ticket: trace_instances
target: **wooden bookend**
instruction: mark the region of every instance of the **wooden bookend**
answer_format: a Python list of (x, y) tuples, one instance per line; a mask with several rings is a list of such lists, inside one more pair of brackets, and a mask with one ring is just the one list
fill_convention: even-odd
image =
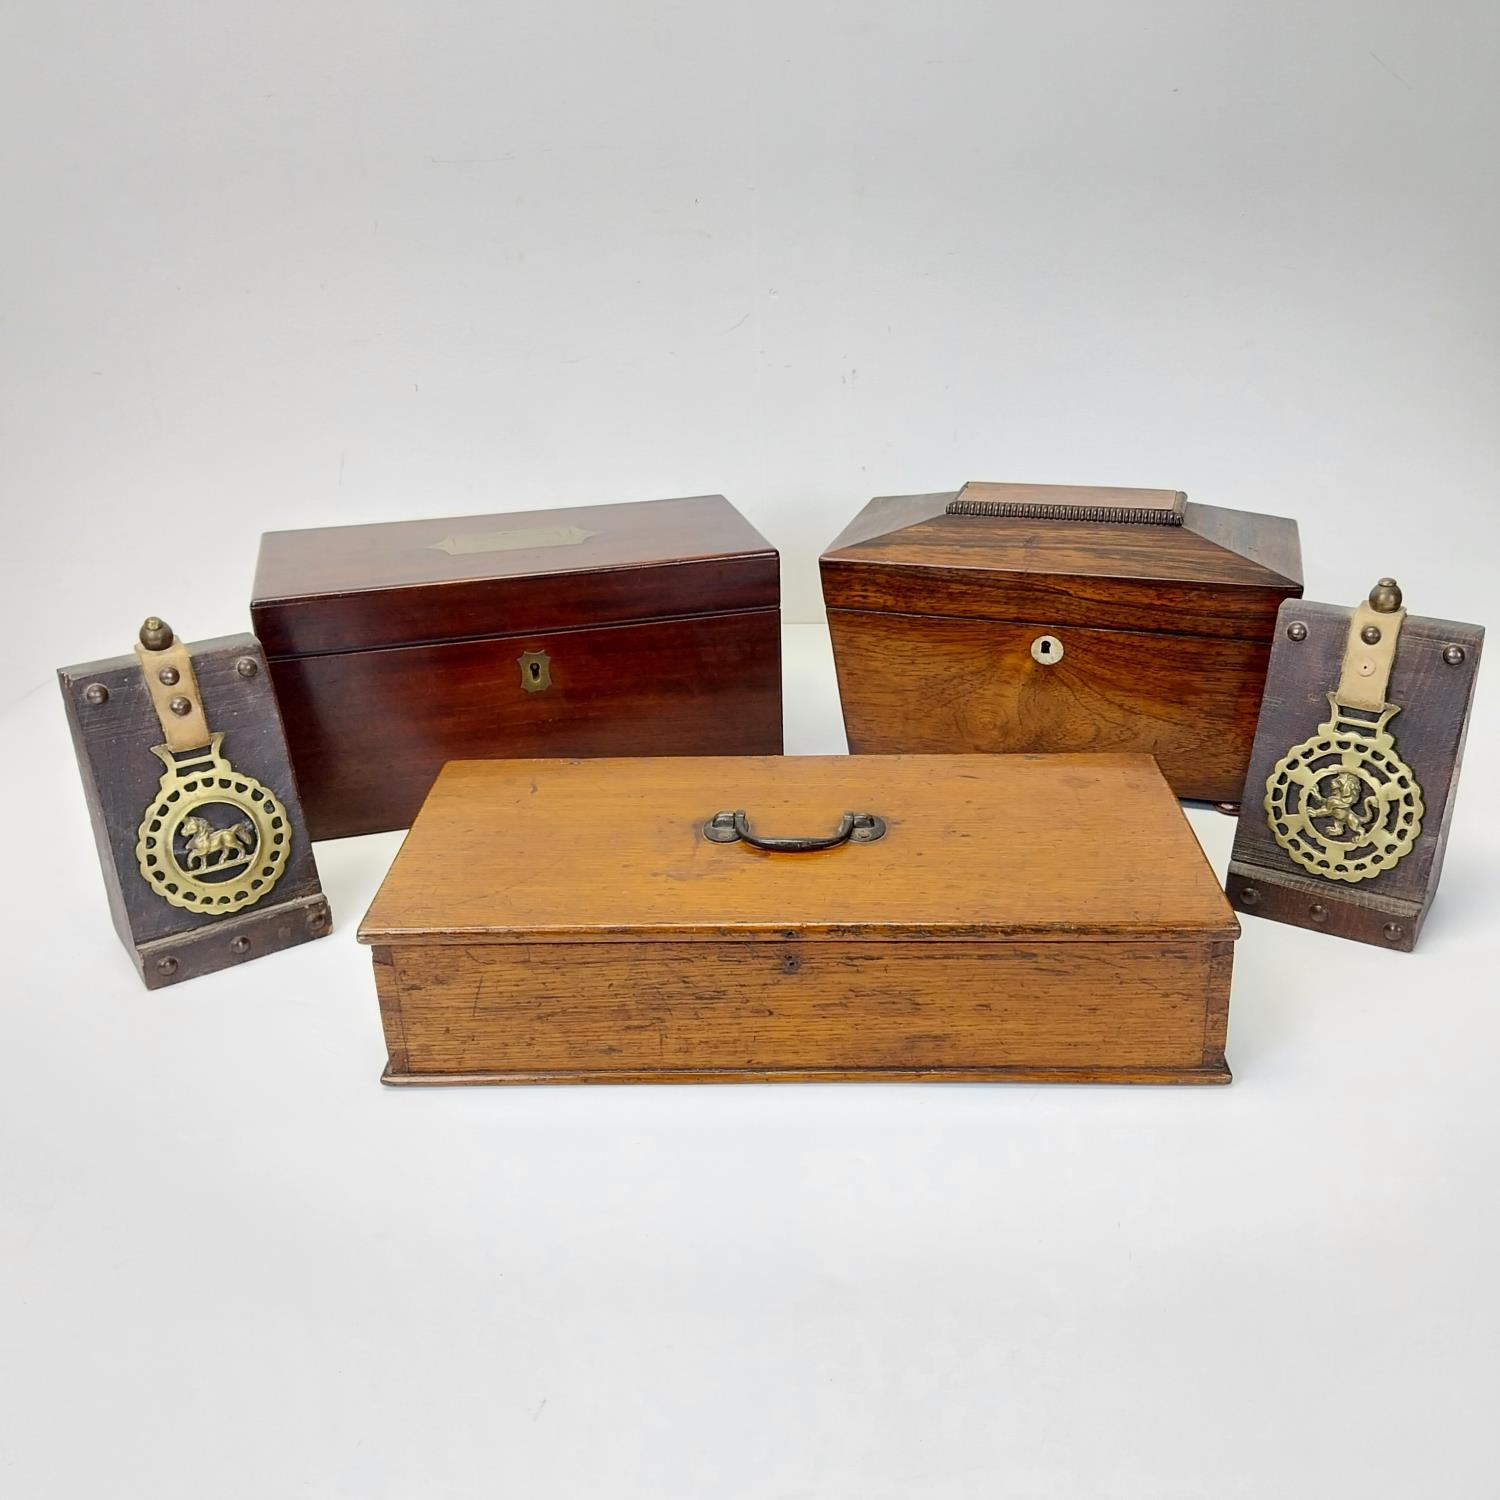
[(1483, 638), (1480, 626), (1405, 615), (1395, 581), (1383, 578), (1356, 609), (1289, 599), (1281, 608), (1227, 881), (1229, 900), (1241, 911), (1402, 951), (1412, 950), (1438, 885)]
[(59, 669), (59, 679), (87, 798), (115, 926), (148, 989), (161, 987), (323, 936), (332, 929), (330, 912), (319, 882), (264, 657), (254, 637), (239, 634), (186, 647), (155, 617), (145, 622), (135, 654)]

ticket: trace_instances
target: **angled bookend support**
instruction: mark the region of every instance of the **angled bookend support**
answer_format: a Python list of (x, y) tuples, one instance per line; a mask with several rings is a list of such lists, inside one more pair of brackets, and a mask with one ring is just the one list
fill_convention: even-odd
[(1447, 839), (1484, 631), (1478, 626), (1406, 615), (1396, 581), (1384, 577), (1356, 609), (1291, 599), (1282, 606), (1228, 875), (1227, 893), (1238, 910), (1402, 951), (1412, 950), (1435, 894)]
[(279, 715), (260, 646), (247, 634), (185, 646), (158, 617), (144, 623), (133, 655), (58, 669), (59, 680), (82, 776), (115, 925), (147, 988), (157, 988), (322, 936), (332, 927), (308, 840)]

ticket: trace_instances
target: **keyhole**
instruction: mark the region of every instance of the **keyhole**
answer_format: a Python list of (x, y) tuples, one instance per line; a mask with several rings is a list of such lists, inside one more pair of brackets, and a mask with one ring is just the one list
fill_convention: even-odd
[(1052, 644), (1049, 640), (1043, 639), (1040, 643), (1040, 651), (1043, 656), (1050, 656), (1052, 648)]
[(1058, 638), (1050, 635), (1044, 635), (1034, 639), (1030, 648), (1030, 654), (1037, 663), (1044, 665), (1053, 665), (1060, 661), (1065, 654), (1063, 644)]
[(526, 652), (518, 660), (521, 671), (521, 686), (524, 692), (537, 693), (546, 691), (550, 685), (548, 669), (549, 663), (547, 653), (543, 651), (534, 653)]

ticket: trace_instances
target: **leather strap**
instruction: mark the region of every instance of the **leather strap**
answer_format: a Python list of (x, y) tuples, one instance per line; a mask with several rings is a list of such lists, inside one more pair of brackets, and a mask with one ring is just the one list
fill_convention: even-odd
[(151, 650), (137, 642), (135, 652), (141, 663), (147, 687), (169, 750), (181, 752), (208, 746), (211, 739), (191, 658), (184, 644), (174, 634), (169, 646), (161, 650)]

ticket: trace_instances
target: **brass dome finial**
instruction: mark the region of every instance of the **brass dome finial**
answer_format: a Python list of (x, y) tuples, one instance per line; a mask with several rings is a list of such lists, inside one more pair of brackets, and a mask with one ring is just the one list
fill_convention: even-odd
[(160, 618), (154, 615), (146, 618), (139, 631), (139, 639), (142, 646), (148, 651), (162, 651), (171, 646), (174, 636), (172, 629)]
[(1393, 613), (1401, 609), (1403, 597), (1401, 589), (1394, 578), (1386, 577), (1380, 579), (1370, 592), (1369, 601), (1371, 608), (1380, 613)]

